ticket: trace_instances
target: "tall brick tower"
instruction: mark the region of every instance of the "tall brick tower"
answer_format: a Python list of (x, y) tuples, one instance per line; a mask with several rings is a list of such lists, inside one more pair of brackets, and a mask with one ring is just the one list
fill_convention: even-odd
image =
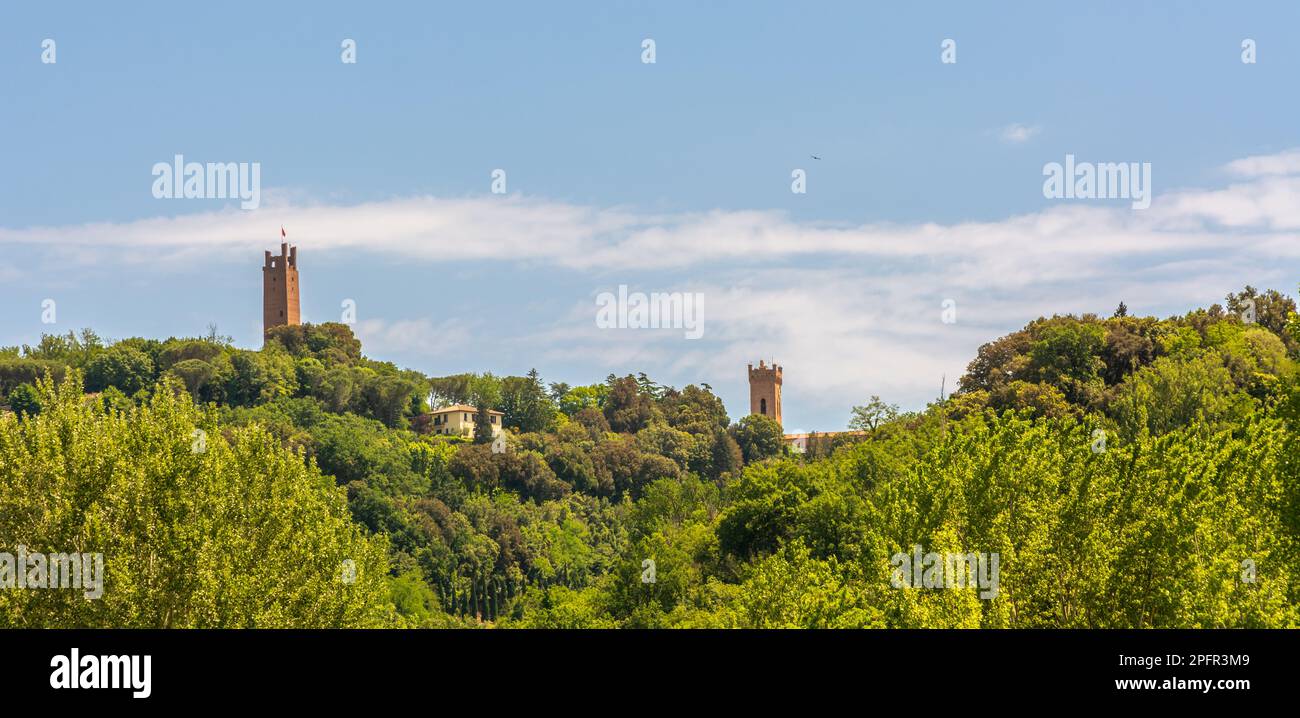
[(782, 369), (779, 365), (768, 366), (761, 360), (757, 368), (752, 364), (748, 364), (748, 373), (750, 389), (751, 414), (758, 414), (768, 416), (775, 419), (779, 425), (782, 421), (781, 403)]
[(279, 256), (273, 256), (269, 250), (265, 252), (265, 263), (263, 269), (264, 300), (263, 304), (264, 334), (275, 326), (300, 324), (299, 290), (296, 246), (292, 247), (282, 241)]

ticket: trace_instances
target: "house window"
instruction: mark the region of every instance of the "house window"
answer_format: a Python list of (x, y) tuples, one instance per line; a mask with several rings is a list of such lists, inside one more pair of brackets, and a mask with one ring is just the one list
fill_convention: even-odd
[(497, 417), (495, 416), (491, 416), (489, 421), (493, 424), (497, 424)]

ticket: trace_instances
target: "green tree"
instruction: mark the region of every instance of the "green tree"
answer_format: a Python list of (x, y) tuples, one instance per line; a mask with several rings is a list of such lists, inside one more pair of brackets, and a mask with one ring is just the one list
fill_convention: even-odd
[(154, 374), (154, 364), (146, 354), (139, 350), (126, 345), (115, 345), (102, 351), (89, 361), (86, 367), (86, 386), (88, 390), (98, 392), (110, 386), (114, 386), (130, 396), (151, 384)]
[[(282, 449), (267, 433), (255, 427), (237, 428), (224, 435), (211, 413), (200, 413), (185, 392), (156, 391), (148, 405), (122, 413), (108, 413), (97, 403), (83, 402), (79, 377), (58, 385), (43, 380), (38, 388), (44, 411), (24, 422), (0, 415), (0, 537), (0, 546), (24, 544), (34, 549), (103, 554), (103, 596), (89, 601), (77, 590), (0, 591), (0, 624), (23, 627), (344, 627), (381, 625), (388, 614), (385, 548), (382, 539), (365, 537), (349, 519), (344, 494), (301, 457)], [(207, 440), (196, 450), (194, 429), (205, 431)], [(52, 462), (64, 468), (56, 472), (45, 470)]]
[(546, 430), (553, 421), (555, 410), (536, 370), (532, 369), (526, 377), (505, 377), (501, 383), (501, 400), (500, 409), (504, 414), (502, 421), (504, 426), (517, 429), (522, 432), (536, 432)]
[[(1287, 321), (1297, 312), (1296, 301), (1274, 289), (1261, 292), (1248, 284), (1241, 292), (1228, 294), (1226, 298), (1227, 310), (1242, 321), (1252, 321), (1286, 340), (1291, 339), (1286, 330)], [(1294, 352), (1300, 345), (1296, 343), (1288, 343), (1288, 349)]]
[(493, 425), (491, 422), (492, 417), (486, 404), (480, 404), (477, 409), (475, 416), (475, 423), (473, 439), (476, 444), (482, 444), (491, 443), (494, 438)]
[(882, 424), (894, 420), (898, 415), (898, 405), (884, 403), (879, 396), (872, 395), (869, 403), (863, 406), (854, 406), (849, 424), (849, 429), (861, 431), (873, 431)]
[(743, 418), (735, 425), (734, 438), (741, 450), (745, 463), (750, 463), (777, 456), (782, 453), (784, 437), (781, 425), (774, 419), (768, 416), (753, 414)]
[(9, 393), (8, 400), (9, 405), (19, 418), (35, 416), (41, 412), (41, 402), (39, 394), (31, 384), (20, 384)]
[(603, 384), (568, 388), (568, 385), (552, 384), (552, 392), (563, 390), (558, 396), (557, 404), (561, 412), (571, 417), (586, 409), (594, 409), (598, 411), (602, 409), (610, 391), (609, 385)]
[(609, 394), (605, 400), (603, 410), (612, 430), (619, 433), (634, 433), (645, 427), (654, 416), (654, 407), (652, 397), (643, 391), (635, 378), (629, 376), (621, 378), (609, 377)]
[(201, 359), (186, 359), (173, 364), (168, 372), (178, 378), (185, 386), (192, 396), (198, 399), (201, 391), (217, 378), (217, 368)]

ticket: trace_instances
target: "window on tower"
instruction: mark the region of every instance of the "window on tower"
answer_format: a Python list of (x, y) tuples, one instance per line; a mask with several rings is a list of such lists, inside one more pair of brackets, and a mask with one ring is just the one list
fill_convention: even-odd
[(766, 399), (760, 399), (760, 413), (763, 415), (767, 415), (767, 406)]

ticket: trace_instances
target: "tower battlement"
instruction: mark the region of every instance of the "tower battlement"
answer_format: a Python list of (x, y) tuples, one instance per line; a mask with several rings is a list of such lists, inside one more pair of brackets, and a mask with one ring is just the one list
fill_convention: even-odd
[(748, 366), (748, 373), (752, 382), (755, 378), (768, 379), (773, 379), (777, 384), (781, 383), (782, 375), (782, 367), (776, 364), (768, 365), (761, 359), (757, 368), (751, 363)]
[(269, 249), (264, 252), (265, 257), (264, 269), (271, 269), (287, 265), (289, 267), (297, 268), (297, 250), (296, 246), (291, 246), (286, 243), (281, 243), (280, 255), (273, 255)]

